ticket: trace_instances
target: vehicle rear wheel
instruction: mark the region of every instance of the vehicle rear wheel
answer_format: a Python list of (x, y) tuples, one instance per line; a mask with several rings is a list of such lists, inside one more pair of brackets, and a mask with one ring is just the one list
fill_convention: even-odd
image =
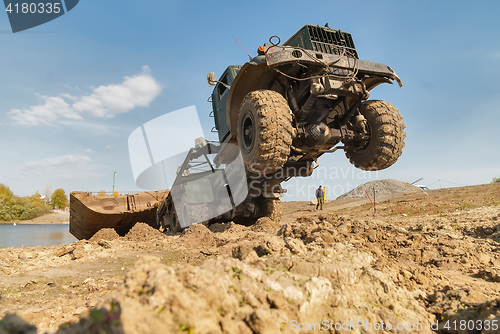
[(292, 126), (292, 114), (287, 102), (282, 95), (274, 91), (268, 90), (258, 90), (249, 93), (245, 96), (240, 109), (237, 132), (238, 143), (247, 170), (253, 173), (260, 174), (270, 174), (275, 172), (281, 168), (287, 160), (290, 153), (290, 146), (292, 143), (294, 130)]
[(280, 222), (282, 214), (281, 202), (279, 198), (274, 199), (270, 199), (262, 197), (256, 201), (260, 202), (260, 206), (262, 210), (261, 217), (235, 217), (233, 220), (234, 223), (246, 226), (250, 226), (256, 223), (258, 219), (263, 217), (267, 217), (276, 222)]
[(398, 109), (388, 102), (377, 100), (370, 100), (362, 103), (359, 108), (359, 112), (363, 115), (366, 120), (366, 139), (350, 142), (346, 147), (345, 153), (347, 157), (354, 166), (363, 170), (371, 171), (380, 170), (387, 168), (394, 164), (401, 155), (405, 144), (404, 140), (406, 136), (405, 130), (405, 123), (402, 121), (403, 117), (398, 113)]
[(263, 203), (264, 209), (264, 217), (268, 217), (272, 220), (277, 222), (281, 221), (282, 211), (281, 202), (279, 198), (275, 199), (266, 199), (268, 198), (262, 200), (265, 202)]
[(164, 216), (167, 221), (169, 228), (172, 233), (177, 233), (182, 231), (178, 218), (175, 212), (175, 211), (167, 217), (167, 216), (168, 215)]
[(178, 217), (175, 208), (172, 197), (169, 195), (166, 200), (166, 211), (162, 218), (162, 225), (163, 229), (169, 228), (171, 233), (176, 233), (181, 232), (182, 229), (181, 229)]

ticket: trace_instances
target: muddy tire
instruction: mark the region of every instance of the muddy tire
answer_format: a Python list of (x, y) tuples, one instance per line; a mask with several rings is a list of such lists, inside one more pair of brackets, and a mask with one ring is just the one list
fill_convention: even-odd
[(287, 102), (282, 95), (274, 91), (268, 90), (258, 90), (249, 93), (245, 96), (240, 109), (237, 131), (238, 144), (247, 170), (256, 174), (270, 174), (275, 172), (281, 168), (287, 160), (290, 153), (290, 146), (292, 142), (294, 130), (292, 126), (292, 114)]
[(177, 233), (182, 231), (178, 218), (175, 212), (175, 210), (172, 214), (166, 215), (164, 217), (169, 228), (171, 233)]
[(355, 167), (368, 171), (381, 170), (389, 167), (394, 164), (401, 155), (405, 145), (404, 140), (406, 136), (404, 122), (402, 121), (403, 117), (398, 113), (398, 109), (391, 104), (384, 101), (374, 100), (362, 102), (359, 108), (360, 113), (364, 116), (367, 122), (369, 140), (356, 143), (347, 146), (345, 152), (346, 156)]
[(263, 205), (264, 209), (264, 217), (267, 217), (274, 221), (278, 222), (281, 221), (282, 211), (281, 203), (280, 199), (263, 199), (264, 203)]
[(267, 217), (274, 221), (281, 221), (282, 212), (281, 203), (280, 199), (269, 199), (261, 197), (258, 201), (262, 209), (262, 213), (260, 217), (253, 217), (255, 218), (247, 217), (234, 217), (233, 222), (237, 224), (246, 226), (250, 226), (256, 223), (258, 219), (263, 217)]
[(181, 232), (182, 228), (181, 229), (179, 221), (175, 207), (173, 201), (170, 195), (168, 196), (166, 200), (166, 211), (162, 218), (161, 224), (164, 230), (169, 227), (170, 232), (175, 233)]

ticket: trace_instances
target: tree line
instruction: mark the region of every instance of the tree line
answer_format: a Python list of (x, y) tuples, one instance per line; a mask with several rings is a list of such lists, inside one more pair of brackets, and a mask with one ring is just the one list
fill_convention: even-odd
[(0, 221), (29, 220), (51, 212), (51, 209), (58, 208), (64, 209), (68, 203), (67, 197), (64, 190), (60, 188), (54, 191), (51, 196), (50, 201), (48, 201), (41, 196), (38, 192), (33, 195), (22, 197), (14, 195), (10, 188), (4, 184), (0, 184)]

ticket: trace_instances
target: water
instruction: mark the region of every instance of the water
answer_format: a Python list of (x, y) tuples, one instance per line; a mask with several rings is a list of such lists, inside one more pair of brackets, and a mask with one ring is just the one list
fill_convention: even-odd
[(0, 248), (21, 247), (48, 246), (62, 244), (68, 244), (77, 241), (77, 239), (69, 233), (69, 224), (51, 224), (49, 225), (0, 225)]

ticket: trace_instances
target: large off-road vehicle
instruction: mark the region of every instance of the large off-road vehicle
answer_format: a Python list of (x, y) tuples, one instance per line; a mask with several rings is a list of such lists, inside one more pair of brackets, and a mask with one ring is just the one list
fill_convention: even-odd
[[(229, 66), (217, 81), (213, 73), (207, 75), (208, 83), (215, 86), (211, 96), (215, 126), (221, 144), (214, 162), (219, 165), (232, 160), (240, 151), (244, 162), (249, 189), (246, 200), (221, 216), (216, 217), (207, 222), (232, 220), (243, 223), (251, 223), (261, 216), (280, 217), (279, 197), (283, 194), (280, 184), (292, 177), (305, 177), (311, 174), (321, 155), (343, 149), (350, 162), (358, 168), (369, 171), (385, 169), (395, 163), (404, 148), (405, 126), (397, 109), (388, 102), (368, 99), (370, 90), (381, 84), (395, 81), (402, 87), (402, 81), (389, 66), (359, 59), (352, 37), (349, 33), (323, 26), (306, 25), (280, 46), (279, 36), (270, 37), (269, 42), (258, 48), (258, 55), (242, 66)], [(174, 231), (179, 229), (178, 215), (172, 198), (167, 198), (158, 211), (158, 222)], [(180, 210), (187, 212), (197, 212), (190, 208), (189, 196), (185, 193)], [(186, 183), (188, 179), (183, 174), (187, 168), (182, 168), (176, 181), (177, 185)], [(189, 156), (184, 166), (189, 167)]]
[[(381, 170), (393, 165), (402, 153), (405, 137), (404, 124), (398, 110), (389, 103), (377, 100), (368, 100), (370, 91), (378, 85), (395, 81), (402, 87), (402, 81), (389, 66), (359, 59), (352, 37), (349, 33), (323, 26), (306, 25), (282, 44), (278, 36), (270, 37), (269, 42), (258, 48), (258, 55), (242, 66), (228, 66), (218, 81), (212, 72), (207, 77), (209, 85), (215, 86), (211, 95), (212, 113), (219, 139), (219, 143), (210, 143), (201, 138), (196, 139), (196, 145), (189, 151), (165, 200), (158, 199), (156, 203), (148, 203), (148, 207), (157, 206), (156, 221), (145, 221), (153, 226), (167, 228), (174, 232), (197, 222), (209, 223), (233, 221), (249, 225), (264, 215), (278, 220), (282, 212), (279, 200), (285, 190), (279, 184), (293, 177), (306, 177), (311, 175), (321, 155), (343, 149), (347, 157), (355, 167), (365, 170)], [(79, 218), (80, 212), (74, 212), (75, 229), (84, 230), (85, 221)], [(120, 212), (123, 217), (134, 217), (135, 208), (125, 207)], [(131, 226), (135, 223), (126, 218), (117, 221), (116, 226)]]

